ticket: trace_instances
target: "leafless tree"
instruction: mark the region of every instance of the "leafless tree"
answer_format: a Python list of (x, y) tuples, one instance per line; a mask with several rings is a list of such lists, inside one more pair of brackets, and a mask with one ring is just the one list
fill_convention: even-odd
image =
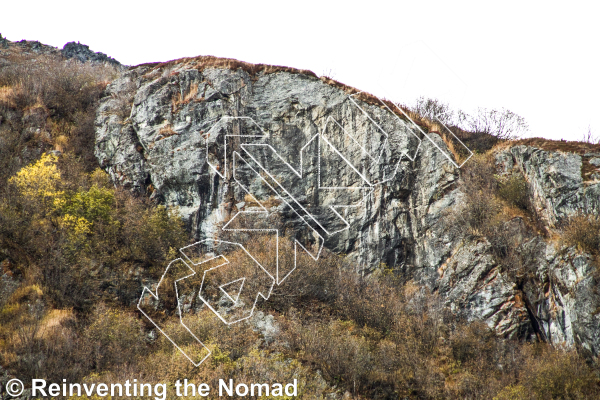
[(435, 122), (440, 122), (446, 126), (455, 125), (455, 113), (448, 104), (433, 98), (426, 98), (422, 96), (416, 100), (415, 104), (412, 108), (412, 110), (423, 117)]
[(489, 134), (499, 139), (515, 139), (520, 137), (530, 129), (524, 118), (513, 112), (504, 108), (501, 110), (493, 109), (489, 110), (485, 108), (478, 108), (476, 113), (472, 115), (459, 110), (458, 115), (459, 122), (464, 129), (476, 133), (482, 133)]

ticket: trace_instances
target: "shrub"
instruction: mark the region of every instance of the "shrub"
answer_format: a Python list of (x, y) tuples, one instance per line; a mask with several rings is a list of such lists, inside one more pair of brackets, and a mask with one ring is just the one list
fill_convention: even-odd
[[(0, 180), (0, 249), (11, 261), (16, 276), (24, 283), (0, 309), (0, 364), (9, 373), (24, 378), (43, 377), (53, 380), (111, 382), (137, 377), (158, 382), (185, 378), (217, 387), (218, 379), (258, 382), (299, 380), (302, 399), (337, 397), (389, 399), (394, 398), (599, 398), (595, 366), (591, 368), (575, 353), (564, 353), (545, 344), (533, 345), (498, 339), (484, 324), (467, 324), (444, 309), (436, 294), (389, 278), (395, 271), (363, 277), (354, 273), (356, 266), (325, 250), (317, 262), (300, 250), (295, 261), (293, 240), (280, 238), (280, 264), (285, 268), (297, 263), (297, 268), (282, 285), (276, 285), (269, 301), (257, 303), (257, 308), (272, 315), (281, 332), (271, 341), (262, 340), (251, 321), (227, 326), (207, 308), (193, 307), (183, 320), (213, 352), (213, 357), (196, 368), (160, 333), (134, 310), (142, 285), (150, 276), (159, 279), (166, 265), (188, 238), (176, 209), (159, 208), (149, 200), (110, 186), (105, 172), (98, 171), (93, 154), (93, 102), (102, 86), (102, 76), (88, 66), (70, 63), (51, 65), (42, 61), (41, 66), (13, 66), (0, 70), (0, 113), (17, 115), (28, 107), (42, 108), (52, 127), (53, 144), (62, 146), (61, 158), (45, 155), (27, 166), (28, 161), (44, 151), (20, 159), (26, 140), (20, 137), (20, 116), (10, 122), (17, 128), (3, 131), (0, 140)], [(523, 265), (527, 259), (514, 252), (514, 234), (504, 228), (501, 207), (507, 203), (526, 210), (526, 182), (519, 176), (496, 180), (492, 161), (479, 154), (463, 168), (462, 188), (465, 195), (457, 227), (487, 236), (501, 264)], [(582, 216), (572, 219), (565, 229), (567, 239), (583, 248), (598, 249), (598, 217)], [(193, 349), (195, 344), (175, 313), (177, 301), (173, 293), (171, 301), (161, 304), (155, 315), (163, 328), (187, 349)], [(273, 271), (271, 237), (239, 234), (250, 252), (268, 269)], [(445, 105), (433, 102), (423, 105), (436, 116)], [(499, 139), (481, 131), (472, 140)], [(226, 255), (234, 263), (244, 255), (234, 251)], [(190, 293), (199, 282), (190, 281)], [(4, 185), (10, 175), (12, 185)]]
[(527, 182), (521, 174), (514, 174), (509, 177), (505, 178), (499, 180), (499, 184), (498, 195), (510, 204), (515, 206), (523, 210), (527, 210), (531, 208), (530, 203), (529, 191)]
[(597, 398), (599, 394), (598, 377), (590, 367), (573, 351), (567, 352), (560, 350), (552, 350), (547, 347), (542, 347), (536, 350), (541, 354), (526, 361), (524, 370), (521, 375), (521, 384), (525, 387), (532, 398), (539, 399), (584, 399)]
[(26, 58), (22, 59), (14, 59), (0, 71), (0, 86), (9, 86), (13, 88), (11, 94), (6, 96), (4, 104), (19, 110), (24, 110), (36, 104), (40, 105), (48, 109), (53, 118), (73, 120), (73, 116), (78, 112), (86, 112), (95, 104), (103, 89), (104, 82), (116, 76), (116, 68), (105, 65), (94, 65), (87, 63), (80, 63), (73, 60), (67, 61), (57, 58), (42, 56), (35, 63)]
[(71, 153), (77, 158), (81, 160), (80, 163), (85, 172), (91, 172), (98, 167), (98, 163), (94, 154), (95, 138), (95, 128), (94, 124), (95, 118), (95, 112), (93, 112), (93, 107), (90, 107), (87, 112), (74, 114), (74, 124), (73, 129), (69, 132), (67, 145), (65, 146), (65, 150)]
[(41, 159), (22, 169), (9, 180), (13, 184), (0, 193), (7, 201), (1, 203), (2, 213), (0, 217), (0, 242), (7, 244), (18, 263), (16, 269), (21, 273), (26, 273), (32, 279), (39, 279), (47, 293), (47, 300), (57, 307), (72, 307), (78, 310), (87, 309), (108, 290), (115, 290), (123, 301), (130, 302), (138, 293), (123, 294), (132, 288), (131, 279), (118, 279), (110, 274), (119, 269), (127, 270), (134, 266), (163, 268), (169, 249), (181, 247), (187, 240), (187, 234), (176, 211), (154, 206), (150, 201), (134, 198), (131, 194), (106, 187), (106, 173), (98, 171), (88, 174), (77, 168), (77, 162), (64, 155), (59, 163), (55, 156), (44, 155)]
[(600, 254), (600, 216), (589, 214), (582, 214), (570, 218), (564, 223), (562, 239), (567, 246), (575, 246), (579, 249), (592, 254)]
[(525, 133), (528, 129), (527, 124), (523, 118), (506, 109), (496, 110), (478, 109), (476, 114), (472, 115), (460, 110), (456, 111), (447, 104), (436, 99), (420, 97), (410, 109), (411, 112), (428, 121), (427, 124), (432, 131), (440, 134), (456, 158), (460, 163), (470, 155), (467, 149), (476, 154), (482, 154), (493, 148), (500, 140), (513, 139)]
[(412, 111), (433, 122), (439, 121), (447, 127), (455, 124), (455, 111), (451, 109), (447, 103), (444, 103), (437, 99), (427, 98), (421, 96), (416, 100), (415, 104), (411, 109)]
[(110, 220), (115, 204), (114, 190), (109, 189), (93, 185), (89, 190), (80, 190), (67, 198), (64, 198), (61, 203), (61, 210), (65, 215), (69, 215), (75, 218), (82, 218), (91, 223), (101, 220), (107, 222)]
[(470, 194), (468, 198), (459, 212), (458, 220), (462, 223), (462, 227), (466, 227), (469, 233), (478, 236), (485, 236), (489, 234), (497, 222), (496, 217), (501, 209), (500, 205), (495, 197), (489, 193), (484, 191), (480, 191), (475, 193)]
[(461, 175), (460, 185), (464, 195), (462, 201), (452, 210), (448, 228), (457, 232), (463, 232), (465, 227), (468, 233), (477, 236), (485, 236), (497, 223), (497, 217), (501, 209), (501, 205), (496, 196), (498, 188), (498, 184), (495, 178), (495, 170), (488, 157), (483, 155), (476, 155), (465, 166)]
[(41, 158), (36, 162), (20, 170), (16, 175), (9, 179), (9, 182), (16, 185), (21, 195), (26, 198), (32, 203), (42, 203), (42, 211), (48, 211), (54, 206), (55, 202), (59, 201), (64, 193), (59, 188), (61, 181), (61, 176), (56, 164), (58, 157), (44, 153)]
[(516, 386), (511, 384), (500, 391), (494, 398), (494, 400), (524, 400), (530, 398), (530, 396), (528, 396), (526, 388), (522, 385), (517, 384)]
[(129, 313), (113, 309), (100, 305), (95, 310), (91, 318), (91, 323), (85, 331), (84, 336), (87, 342), (89, 355), (96, 371), (101, 371), (127, 364), (134, 363), (136, 358), (144, 355), (144, 347), (145, 339), (141, 321)]
[(166, 260), (166, 256), (171, 248), (177, 249), (183, 247), (189, 237), (184, 228), (183, 222), (176, 209), (168, 209), (163, 206), (153, 206), (148, 200), (139, 198), (132, 198), (130, 194), (120, 191), (117, 194), (118, 207), (116, 211), (117, 217), (121, 224), (119, 239), (119, 243), (112, 242), (110, 237), (103, 237), (119, 248), (119, 257), (126, 260), (138, 262), (147, 267), (154, 266), (158, 269), (151, 272), (161, 275), (164, 268), (163, 264)]
[(300, 352), (304, 361), (314, 365), (323, 372), (325, 378), (332, 383), (352, 387), (356, 386), (360, 390), (362, 385), (366, 385), (374, 363), (369, 344), (365, 338), (358, 335), (353, 335), (351, 331), (357, 328), (354, 324), (334, 321), (326, 325), (316, 324), (310, 324), (306, 326), (297, 325), (299, 322), (294, 322), (289, 326), (287, 339), (294, 350)]

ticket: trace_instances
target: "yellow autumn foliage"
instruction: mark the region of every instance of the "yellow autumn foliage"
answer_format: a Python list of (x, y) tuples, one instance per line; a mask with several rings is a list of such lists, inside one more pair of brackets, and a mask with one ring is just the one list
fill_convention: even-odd
[(60, 189), (61, 175), (56, 164), (57, 162), (57, 157), (50, 154), (44, 153), (38, 161), (23, 168), (15, 175), (9, 179), (9, 183), (15, 184), (21, 195), (29, 198), (35, 201), (40, 201), (45, 205), (52, 205), (56, 202), (59, 202), (64, 193)]
[(86, 218), (74, 216), (69, 214), (67, 214), (63, 217), (62, 221), (65, 227), (66, 227), (71, 231), (75, 233), (75, 235), (81, 235), (90, 234), (92, 231), (92, 224)]

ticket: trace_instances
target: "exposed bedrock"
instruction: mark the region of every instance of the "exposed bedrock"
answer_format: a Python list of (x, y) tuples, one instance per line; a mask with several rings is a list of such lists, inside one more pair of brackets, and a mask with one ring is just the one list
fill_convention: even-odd
[[(469, 320), (483, 320), (501, 336), (535, 338), (569, 346), (579, 345), (596, 357), (600, 348), (598, 301), (592, 258), (572, 248), (562, 251), (557, 244), (535, 235), (523, 233), (520, 245), (532, 255), (527, 278), (516, 279), (502, 268), (485, 238), (473, 239), (459, 229), (448, 229), (448, 211), (463, 204), (465, 194), (459, 189), (460, 171), (447, 158), (452, 156), (441, 137), (433, 133), (426, 137), (408, 121), (396, 117), (383, 104), (367, 103), (339, 88), (307, 74), (287, 72), (248, 72), (242, 69), (199, 68), (186, 60), (157, 67), (151, 65), (135, 67), (110, 84), (96, 114), (96, 156), (116, 184), (148, 194), (167, 207), (177, 207), (197, 240), (218, 237), (224, 223), (241, 211), (262, 211), (261, 205), (280, 217), (281, 225), (307, 243), (322, 235), (326, 248), (346, 256), (361, 274), (371, 272), (383, 263), (439, 295), (442, 302)], [(576, 154), (542, 150), (531, 146), (512, 146), (496, 152), (498, 174), (522, 173), (532, 189), (533, 202), (543, 223), (552, 228), (563, 218), (582, 212), (600, 212), (600, 183), (582, 179), (582, 157)], [(517, 219), (506, 223), (518, 233), (527, 231)]]

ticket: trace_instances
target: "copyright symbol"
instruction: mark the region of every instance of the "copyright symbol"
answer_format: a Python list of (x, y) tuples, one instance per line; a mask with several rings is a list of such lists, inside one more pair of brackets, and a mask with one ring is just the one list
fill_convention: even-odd
[(7, 394), (11, 396), (16, 397), (22, 394), (24, 390), (24, 386), (23, 382), (18, 379), (12, 379), (6, 383), (5, 388)]

